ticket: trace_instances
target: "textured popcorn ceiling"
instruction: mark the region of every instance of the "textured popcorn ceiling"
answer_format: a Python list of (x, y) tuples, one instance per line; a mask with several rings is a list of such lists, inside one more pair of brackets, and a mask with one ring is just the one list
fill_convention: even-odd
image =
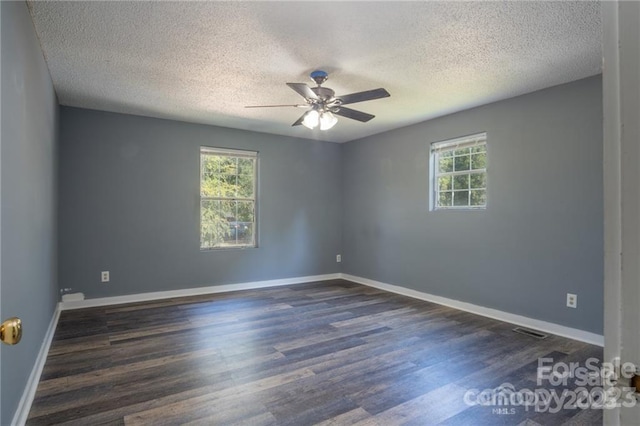
[[(61, 105), (65, 105), (149, 116), (339, 142), (352, 140), (464, 109), (594, 75), (601, 71), (601, 40), (600, 5), (596, 2), (183, 2), (63, 2), (28, 2)], [(290, 126), (305, 110), (292, 108), (244, 109), (245, 105), (298, 103), (303, 99), (284, 84), (288, 82), (310, 82), (308, 72), (319, 68), (331, 73), (326, 85), (340, 94), (385, 87), (392, 97), (349, 106), (376, 115), (372, 122), (362, 123), (340, 117), (335, 128), (325, 132)]]

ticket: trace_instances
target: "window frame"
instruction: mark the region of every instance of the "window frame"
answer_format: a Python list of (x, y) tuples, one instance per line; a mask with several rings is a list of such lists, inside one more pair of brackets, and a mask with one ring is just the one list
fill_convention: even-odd
[[(430, 167), (429, 192), (429, 211), (449, 211), (453, 210), (462, 211), (481, 211), (486, 210), (488, 203), (488, 153), (487, 132), (482, 132), (469, 135), (430, 143), (429, 148)], [(480, 172), (484, 173), (485, 183), (484, 187), (485, 193), (485, 201), (484, 205), (443, 206), (438, 206), (438, 198), (440, 191), (438, 185), (439, 177), (444, 176), (469, 175)], [(482, 169), (471, 169), (463, 171), (439, 172), (439, 156), (444, 152), (450, 152), (463, 147), (485, 146), (485, 167)], [(455, 193), (452, 186), (451, 192)], [(469, 192), (473, 189), (469, 187)]]
[[(216, 250), (230, 250), (258, 248), (258, 194), (259, 190), (258, 185), (259, 155), (258, 151), (236, 149), (206, 146), (201, 146), (198, 152), (199, 156), (199, 207), (198, 212), (199, 218), (198, 222), (199, 226), (198, 230), (200, 251), (205, 252)], [(249, 244), (242, 244), (223, 246), (203, 247), (202, 218), (203, 201), (212, 201), (210, 200), (231, 201), (248, 201), (253, 202), (253, 225), (252, 242)], [(253, 198), (236, 198), (203, 196), (202, 192), (203, 174), (203, 155), (207, 154), (237, 158), (249, 158), (253, 159)]]

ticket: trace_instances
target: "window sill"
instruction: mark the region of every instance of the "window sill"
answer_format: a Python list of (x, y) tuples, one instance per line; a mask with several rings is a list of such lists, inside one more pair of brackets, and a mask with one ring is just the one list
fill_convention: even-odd
[(234, 250), (241, 250), (254, 249), (258, 248), (257, 244), (256, 246), (236, 246), (222, 247), (200, 248), (201, 253), (202, 252), (221, 251)]
[(431, 209), (431, 212), (437, 212), (458, 211), (485, 211), (487, 210), (486, 206), (482, 207), (451, 207), (441, 208), (443, 207)]

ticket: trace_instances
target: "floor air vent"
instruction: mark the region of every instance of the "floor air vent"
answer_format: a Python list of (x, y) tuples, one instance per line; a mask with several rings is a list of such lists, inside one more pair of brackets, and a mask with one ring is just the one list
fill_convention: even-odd
[(514, 332), (522, 334), (538, 339), (544, 339), (548, 337), (548, 335), (540, 332), (538, 331), (528, 329), (520, 327), (517, 327), (513, 329)]

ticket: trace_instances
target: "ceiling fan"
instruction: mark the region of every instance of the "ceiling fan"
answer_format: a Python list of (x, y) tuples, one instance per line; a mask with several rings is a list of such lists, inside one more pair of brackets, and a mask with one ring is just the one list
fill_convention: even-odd
[(307, 103), (290, 105), (276, 105), (248, 106), (244, 108), (285, 107), (311, 108), (292, 124), (292, 126), (302, 125), (314, 130), (319, 124), (320, 130), (327, 130), (333, 127), (337, 122), (336, 115), (356, 120), (362, 122), (367, 122), (376, 116), (342, 106), (344, 105), (382, 98), (391, 96), (388, 92), (382, 88), (339, 96), (335, 96), (335, 92), (329, 88), (320, 86), (328, 79), (328, 74), (320, 69), (310, 73), (310, 77), (316, 83), (318, 87), (310, 87), (304, 83), (285, 83), (304, 98)]

